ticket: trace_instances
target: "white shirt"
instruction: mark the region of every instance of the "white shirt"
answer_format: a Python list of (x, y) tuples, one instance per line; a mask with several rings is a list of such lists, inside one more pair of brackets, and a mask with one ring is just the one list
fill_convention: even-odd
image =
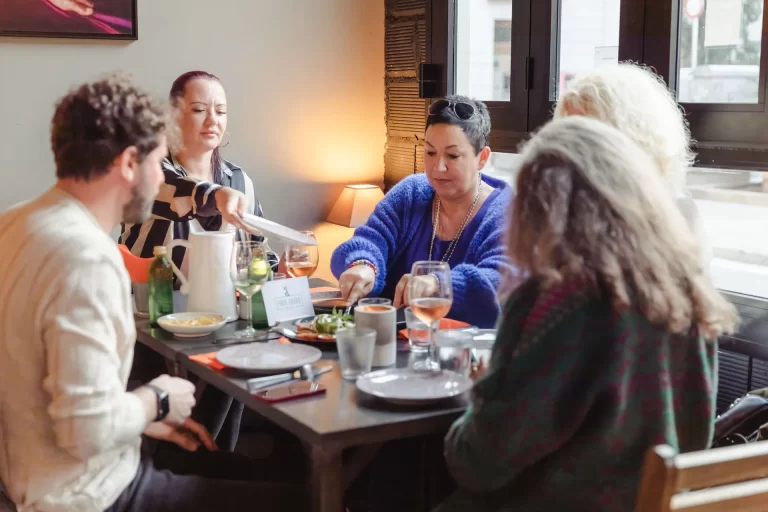
[(37, 199), (0, 214), (0, 393), (0, 478), (21, 511), (100, 512), (112, 504), (133, 479), (139, 465), (140, 436), (147, 422), (145, 409), (137, 396), (125, 390), (132, 362), (135, 332), (130, 295), (130, 281), (115, 243), (78, 200), (56, 188)]

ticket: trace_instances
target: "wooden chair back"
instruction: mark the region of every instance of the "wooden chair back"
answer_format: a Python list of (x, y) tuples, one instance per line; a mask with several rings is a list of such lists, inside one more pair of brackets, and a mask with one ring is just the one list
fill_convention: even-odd
[(678, 455), (673, 448), (663, 445), (650, 449), (646, 456), (642, 479), (635, 512), (669, 512), (674, 511), (697, 512), (754, 512), (768, 510), (768, 441), (706, 450)]

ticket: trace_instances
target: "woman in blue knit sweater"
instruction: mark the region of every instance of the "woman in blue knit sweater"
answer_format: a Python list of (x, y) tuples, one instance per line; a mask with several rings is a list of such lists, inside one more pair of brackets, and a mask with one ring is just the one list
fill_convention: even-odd
[(341, 292), (346, 300), (353, 302), (367, 295), (390, 297), (396, 307), (409, 304), (408, 286), (411, 279), (421, 279), (425, 287), (435, 286), (434, 280), (427, 277), (411, 278), (410, 271), (414, 262), (424, 260), (445, 261), (451, 266), (454, 298), (449, 317), (483, 327), (493, 327), (500, 311), (496, 292), (502, 274), (514, 271), (503, 247), (505, 216), (511, 197), (510, 187), (505, 182), (480, 174), (492, 153), (487, 144), (491, 126), (487, 107), (482, 102), (458, 95), (439, 100), (430, 107), (425, 138), (425, 173), (411, 176), (397, 184), (377, 206), (367, 223), (357, 228), (353, 238), (339, 246), (332, 256), (331, 269), (338, 279)]

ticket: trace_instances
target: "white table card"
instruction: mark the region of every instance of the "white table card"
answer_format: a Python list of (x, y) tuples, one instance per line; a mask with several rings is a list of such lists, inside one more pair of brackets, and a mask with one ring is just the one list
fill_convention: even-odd
[(269, 326), (273, 326), (280, 322), (302, 318), (315, 315), (307, 276), (266, 282), (262, 288), (262, 293)]

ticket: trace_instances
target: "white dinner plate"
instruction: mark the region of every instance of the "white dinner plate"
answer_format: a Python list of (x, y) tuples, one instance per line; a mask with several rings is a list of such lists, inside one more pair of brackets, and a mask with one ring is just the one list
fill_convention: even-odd
[(470, 378), (451, 371), (443, 370), (436, 372), (421, 372), (403, 368), (382, 370), (370, 373), (358, 379), (356, 383), (359, 390), (395, 404), (418, 406), (431, 404), (460, 395), (471, 389), (473, 382)]
[(242, 219), (245, 226), (251, 234), (259, 236), (265, 236), (271, 241), (277, 240), (288, 244), (312, 246), (318, 246), (317, 240), (305, 234), (285, 226), (252, 214), (245, 214)]
[(218, 361), (228, 367), (253, 373), (268, 374), (287, 372), (295, 370), (306, 364), (314, 363), (321, 358), (321, 351), (311, 346), (299, 344), (288, 344), (273, 342), (257, 342), (249, 344), (233, 346), (221, 350), (215, 355)]
[[(216, 313), (194, 312), (186, 312), (184, 313), (175, 313), (163, 316), (158, 319), (158, 325), (165, 330), (172, 333), (177, 337), (188, 338), (201, 337), (206, 336), (223, 327), (226, 323), (226, 318), (222, 315)], [(204, 318), (214, 320), (214, 323), (207, 325), (180, 325), (175, 322), (189, 322), (200, 318)]]

